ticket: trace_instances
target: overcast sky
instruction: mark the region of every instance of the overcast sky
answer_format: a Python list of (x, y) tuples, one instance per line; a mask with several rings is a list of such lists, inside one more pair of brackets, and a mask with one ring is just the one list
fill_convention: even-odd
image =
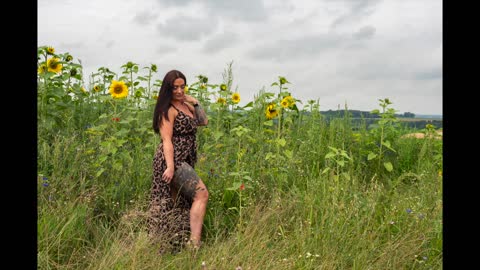
[(120, 74), (120, 66), (131, 60), (141, 68), (155, 64), (159, 67), (154, 79), (163, 79), (165, 73), (172, 69), (182, 70), (190, 84), (196, 80), (196, 76), (201, 74), (209, 77), (209, 83), (222, 83), (222, 73), (229, 62), (233, 61), (233, 89), (238, 86), (243, 105), (252, 100), (263, 86), (268, 91), (279, 91), (269, 86), (281, 76), (286, 77), (292, 84), (288, 86), (293, 96), (306, 104), (309, 99), (319, 99), (320, 110), (343, 109), (346, 103), (351, 110), (379, 110), (378, 99), (389, 98), (399, 113), (408, 112), (419, 114), (442, 114), (442, 12), (442, 1), (436, 0), (141, 0), (38, 0), (38, 46), (53, 46), (58, 54), (68, 52), (75, 58), (81, 60), (86, 77), (102, 66)]

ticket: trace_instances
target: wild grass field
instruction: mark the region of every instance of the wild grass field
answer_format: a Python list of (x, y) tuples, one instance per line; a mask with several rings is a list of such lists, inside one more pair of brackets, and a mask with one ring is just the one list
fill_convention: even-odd
[[(131, 61), (122, 66), (122, 72), (117, 74), (104, 67), (84, 78), (81, 65), (70, 53), (56, 52), (53, 47), (41, 46), (38, 50), (38, 241), (37, 261), (39, 269), (357, 269), (442, 269), (442, 163), (443, 157), (441, 136), (427, 136), (439, 132), (430, 124), (420, 131), (403, 128), (395, 116), (394, 102), (387, 98), (379, 98), (378, 107), (371, 110), (381, 117), (373, 129), (362, 125), (353, 129), (349, 115), (326, 122), (321, 113), (318, 100), (303, 101), (295, 98), (295, 84), (284, 77), (273, 78), (270, 88), (259, 89), (254, 99), (239, 107), (241, 96), (235, 89), (231, 62), (223, 72), (223, 81), (211, 82), (205, 74), (188, 81), (188, 93), (199, 99), (206, 109), (209, 117), (209, 125), (198, 129), (199, 158), (195, 168), (207, 186), (210, 194), (203, 232), (203, 247), (196, 253), (185, 250), (175, 254), (158, 255), (158, 245), (147, 237), (145, 220), (151, 186), (153, 154), (161, 139), (152, 130), (153, 110), (161, 81), (166, 71), (158, 70), (155, 64), (144, 68)], [(424, 133), (423, 138), (410, 138), (402, 135), (414, 132)]]

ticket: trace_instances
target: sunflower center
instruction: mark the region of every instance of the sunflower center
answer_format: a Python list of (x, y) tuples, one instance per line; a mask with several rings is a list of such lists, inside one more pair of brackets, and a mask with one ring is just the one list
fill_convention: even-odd
[(120, 86), (118, 86), (114, 88), (114, 92), (117, 94), (121, 94), (123, 91), (122, 92), (122, 87)]

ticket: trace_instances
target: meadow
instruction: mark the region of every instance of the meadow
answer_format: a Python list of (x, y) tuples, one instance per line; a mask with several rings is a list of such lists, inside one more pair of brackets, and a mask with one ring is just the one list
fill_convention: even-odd
[[(209, 119), (208, 126), (199, 128), (197, 135), (199, 158), (195, 168), (207, 186), (210, 194), (203, 232), (203, 246), (197, 253), (186, 250), (173, 254), (158, 255), (158, 244), (148, 239), (145, 222), (152, 178), (152, 159), (160, 138), (152, 129), (153, 110), (165, 70), (160, 72), (155, 64), (144, 68), (130, 61), (121, 67), (122, 72), (117, 74), (104, 67), (85, 78), (82, 72), (82, 65), (69, 53), (56, 52), (53, 47), (39, 46), (38, 51), (38, 137), (37, 178), (38, 212), (37, 269), (345, 269), (442, 269), (442, 159), (442, 140), (430, 135), (439, 132), (432, 124), (420, 130), (412, 130), (401, 126), (395, 115), (394, 103), (388, 98), (381, 98), (371, 112), (381, 116), (373, 129), (361, 124), (354, 127), (348, 115), (327, 121), (321, 114), (319, 100), (303, 101), (295, 98), (295, 84), (284, 77), (272, 78), (271, 87), (259, 89), (254, 99), (243, 106), (238, 105), (242, 96), (234, 88), (234, 76), (231, 63), (226, 65), (221, 82), (211, 82), (205, 74), (188, 81), (188, 94), (196, 97), (206, 109)], [(412, 131), (426, 134), (422, 139), (401, 137)]]

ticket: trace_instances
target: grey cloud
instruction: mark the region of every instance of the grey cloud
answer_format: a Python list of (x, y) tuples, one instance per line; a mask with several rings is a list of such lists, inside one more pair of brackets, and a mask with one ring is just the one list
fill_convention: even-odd
[(209, 18), (202, 19), (198, 18), (194, 18), (181, 16), (176, 16), (169, 19), (163, 24), (159, 24), (157, 28), (162, 35), (172, 37), (178, 40), (187, 41), (195, 41), (199, 40), (204, 36), (215, 31), (218, 25), (217, 20)]
[(79, 42), (67, 43), (63, 42), (59, 45), (62, 47), (72, 49), (79, 49), (86, 48), (86, 44), (83, 42)]
[(165, 45), (161, 45), (156, 49), (156, 53), (163, 56), (169, 54), (169, 53), (177, 51), (177, 48), (172, 46)]
[(193, 2), (193, 0), (158, 0), (156, 1), (162, 5), (167, 6), (183, 6), (187, 5), (191, 2)]
[(441, 79), (443, 76), (443, 72), (441, 67), (435, 67), (437, 68), (433, 68), (426, 70), (425, 70), (415, 73), (414, 78), (418, 80), (422, 80)]
[(354, 38), (359, 39), (369, 39), (373, 37), (375, 33), (376, 29), (375, 27), (371, 26), (365, 26), (361, 28), (358, 31), (353, 34)]
[(218, 35), (208, 40), (205, 45), (203, 49), (205, 52), (210, 53), (215, 53), (229, 47), (232, 47), (238, 39), (237, 35), (233, 33), (229, 32), (227, 32)]
[(265, 60), (278, 60), (276, 61), (293, 60), (296, 58), (302, 58), (311, 57), (316, 54), (322, 53), (332, 49), (343, 47), (349, 40), (343, 36), (328, 34), (324, 34), (322, 35), (308, 36), (293, 40), (280, 40), (275, 43), (271, 43), (263, 47), (257, 48), (250, 51), (249, 55), (254, 58)]
[(268, 18), (268, 13), (262, 0), (243, 0), (239, 1), (209, 0), (204, 0), (206, 5), (207, 9), (212, 16), (216, 16), (228, 19), (246, 21), (264, 21)]
[(156, 17), (156, 14), (148, 10), (141, 12), (136, 14), (133, 19), (133, 21), (141, 25), (147, 25), (151, 23)]
[[(331, 24), (331, 28), (334, 28), (340, 25), (358, 21), (365, 17), (367, 17), (373, 13), (375, 8), (382, 0), (344, 0), (347, 4), (347, 12), (342, 15), (336, 18)], [(339, 0), (331, 0), (337, 2)]]
[(111, 40), (106, 43), (106, 48), (110, 48), (108, 49), (112, 48), (115, 43), (115, 41)]

